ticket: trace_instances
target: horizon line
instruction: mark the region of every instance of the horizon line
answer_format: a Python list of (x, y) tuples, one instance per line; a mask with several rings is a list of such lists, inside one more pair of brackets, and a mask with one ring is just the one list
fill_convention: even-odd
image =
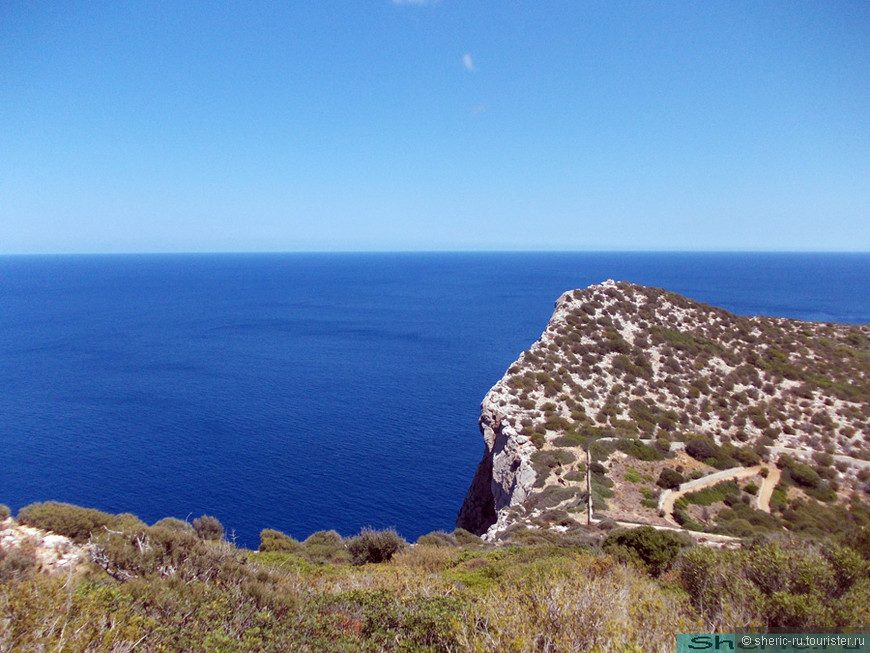
[(437, 254), (770, 254), (821, 254), (870, 255), (870, 250), (844, 250), (756, 249), (604, 249), (420, 249), (370, 250), (366, 249), (306, 250), (189, 250), (167, 251), (154, 250), (136, 251), (91, 251), (57, 252), (0, 252), (0, 257), (43, 257), (136, 256), (221, 256), (244, 255), (373, 255), (396, 254), (418, 255)]

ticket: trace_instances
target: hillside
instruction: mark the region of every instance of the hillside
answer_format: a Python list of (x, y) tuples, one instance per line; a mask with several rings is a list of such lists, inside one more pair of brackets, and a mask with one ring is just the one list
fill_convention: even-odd
[[(816, 511), (816, 502), (830, 506), (869, 499), (867, 462), (870, 458), (870, 326), (815, 323), (771, 317), (743, 317), (660, 289), (610, 281), (561, 295), (544, 333), (509, 369), (483, 400), (480, 425), (487, 448), (456, 524), (492, 539), (513, 526), (570, 528), (589, 522), (587, 486), (591, 489), (596, 516), (660, 525), (673, 523), (660, 509), (662, 491), (732, 466), (758, 466), (758, 473), (715, 491), (716, 499), (691, 496), (679, 503), (673, 517), (693, 529), (745, 535), (746, 521), (755, 526), (795, 528), (781, 513), (788, 510)], [(786, 471), (773, 493), (774, 515), (750, 505), (773, 468), (767, 461)]]

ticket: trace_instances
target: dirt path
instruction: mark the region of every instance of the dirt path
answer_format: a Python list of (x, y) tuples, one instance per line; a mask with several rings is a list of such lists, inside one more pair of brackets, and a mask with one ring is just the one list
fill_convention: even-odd
[(623, 528), (632, 529), (650, 525), (653, 529), (673, 532), (684, 533), (688, 535), (698, 544), (720, 548), (725, 547), (732, 548), (740, 544), (741, 538), (727, 535), (707, 533), (703, 532), (691, 531), (678, 526), (666, 526), (616, 520), (616, 524)]
[(777, 467), (773, 465), (765, 465), (768, 470), (768, 475), (764, 479), (761, 487), (758, 493), (757, 502), (758, 509), (770, 514), (770, 500), (773, 492), (781, 477), (781, 470)]
[(709, 487), (711, 487), (721, 482), (733, 479), (750, 477), (760, 473), (763, 466), (760, 465), (748, 468), (738, 468), (726, 474), (717, 473), (708, 478), (699, 479), (699, 482), (683, 484), (679, 490), (671, 491), (664, 499), (661, 505), (661, 509), (664, 513), (665, 519), (674, 525), (679, 526), (673, 517), (673, 511), (675, 502), (681, 497), (690, 492), (694, 492)]
[[(811, 457), (813, 451), (774, 446), (770, 446), (770, 451), (780, 454), (784, 453), (806, 459)], [(870, 468), (870, 460), (859, 459), (844, 455), (834, 453), (833, 457), (836, 462), (844, 462), (857, 467)]]

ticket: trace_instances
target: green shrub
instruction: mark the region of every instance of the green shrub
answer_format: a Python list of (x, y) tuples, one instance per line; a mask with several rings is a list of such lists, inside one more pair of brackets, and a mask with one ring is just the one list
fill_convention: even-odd
[(484, 541), (478, 536), (462, 528), (456, 528), (452, 534), (459, 544), (463, 546), (476, 546), (484, 544)]
[(867, 505), (855, 497), (848, 508), (841, 504), (826, 505), (815, 501), (791, 500), (788, 506), (782, 510), (781, 516), (791, 531), (817, 536), (824, 536), (836, 533), (853, 532), (861, 527), (868, 528)]
[(679, 487), (685, 480), (682, 474), (670, 468), (665, 467), (662, 470), (656, 482), (658, 486), (664, 489), (674, 489)]
[(6, 520), (11, 515), (10, 510), (7, 505), (0, 504), (0, 521)]
[(102, 533), (107, 529), (116, 530), (123, 528), (144, 528), (145, 524), (132, 515), (126, 514), (115, 515), (97, 510), (64, 503), (49, 501), (49, 502), (29, 504), (19, 511), (17, 518), (20, 523), (64, 535), (79, 543), (85, 543), (92, 533), (96, 535)]
[[(593, 486), (599, 486), (605, 488), (611, 488), (614, 486), (614, 482), (605, 474), (601, 474), (594, 472), (592, 472), (590, 480)], [(611, 492), (607, 496), (613, 496)]]
[(559, 415), (552, 415), (546, 419), (545, 426), (549, 431), (563, 432), (569, 430), (572, 425), (570, 421)]
[(343, 545), (344, 541), (340, 534), (334, 530), (322, 530), (314, 533), (304, 540), (303, 544), (307, 547), (320, 546), (338, 546)]
[(616, 443), (616, 447), (631, 457), (646, 461), (655, 461), (664, 459), (664, 455), (660, 449), (654, 446), (650, 446), (643, 443), (638, 439), (621, 438)]
[(440, 547), (458, 547), (459, 543), (454, 535), (441, 531), (436, 531), (420, 536), (417, 541), (417, 545)]
[(824, 479), (829, 481), (837, 479), (838, 475), (837, 470), (832, 467), (820, 466), (816, 466), (814, 469), (819, 476)]
[(834, 463), (834, 459), (832, 455), (825, 452), (821, 452), (817, 451), (812, 454), (812, 458), (817, 464), (823, 467), (831, 467)]
[(218, 519), (212, 516), (207, 515), (203, 515), (193, 520), (192, 524), (197, 536), (204, 540), (220, 540), (224, 530), (222, 525)]
[(625, 480), (632, 483), (637, 483), (641, 482), (641, 477), (639, 473), (636, 469), (632, 468), (626, 468), (624, 475)]
[(350, 562), (351, 558), (346, 541), (334, 530), (327, 531), (318, 531), (309, 536), (303, 543), (308, 558), (312, 561), (320, 564)]
[(622, 548), (627, 550), (641, 561), (649, 573), (655, 576), (659, 576), (668, 569), (679, 553), (683, 546), (689, 546), (692, 542), (686, 536), (682, 536), (669, 531), (660, 531), (648, 525), (633, 529), (621, 529), (610, 533), (601, 544), (606, 551), (616, 548)]
[(729, 480), (718, 483), (711, 487), (688, 493), (679, 499), (679, 502), (685, 502), (685, 504), (694, 504), (704, 506), (709, 506), (716, 502), (725, 501), (731, 497), (734, 497), (733, 501), (739, 500), (740, 490), (734, 480)]
[(747, 537), (751, 535), (757, 535), (762, 531), (779, 531), (783, 527), (781, 522), (776, 516), (755, 509), (741, 501), (734, 503), (731, 507), (723, 509), (716, 515), (716, 525), (714, 532), (741, 537)]
[(835, 502), (837, 498), (836, 490), (827, 483), (823, 483), (816, 487), (805, 488), (805, 492), (810, 496), (816, 499), (816, 500), (828, 503)]
[(188, 522), (172, 517), (165, 517), (154, 523), (152, 528), (162, 528), (175, 531), (186, 532), (193, 532), (193, 526)]
[(538, 509), (551, 508), (573, 497), (577, 496), (578, 493), (576, 487), (568, 487), (557, 485), (550, 485), (540, 492), (533, 494), (526, 502), (527, 507), (531, 509)]
[[(311, 635), (299, 642), (292, 650), (319, 651), (346, 651), (350, 653), (362, 653), (366, 651), (451, 651), (457, 649), (453, 624), (462, 617), (462, 602), (451, 597), (410, 596), (404, 600), (388, 590), (379, 589), (374, 591), (354, 590), (324, 598), (314, 609)], [(332, 625), (332, 632), (323, 632), (329, 615), (340, 617)], [(316, 636), (317, 642), (309, 641)]]
[(270, 529), (263, 529), (260, 534), (260, 544), (257, 551), (264, 552), (274, 552), (297, 553), (301, 552), (302, 548), (302, 544), (290, 536), (276, 530)]
[(701, 531), (704, 529), (703, 525), (697, 522), (689, 516), (683, 507), (677, 505), (674, 509), (673, 514), (674, 520), (685, 529), (695, 531)]
[(587, 439), (587, 437), (578, 433), (573, 430), (569, 430), (562, 435), (554, 439), (553, 444), (558, 447), (573, 447), (584, 446)]
[(607, 469), (601, 462), (593, 461), (589, 467), (592, 474), (600, 475), (604, 475), (607, 473)]
[(751, 467), (760, 463), (762, 457), (755, 450), (747, 446), (745, 446), (738, 449), (734, 452), (733, 456), (742, 466)]
[(715, 447), (710, 441), (705, 438), (699, 437), (692, 437), (686, 444), (686, 453), (699, 461), (704, 461), (710, 458), (715, 458)]
[(575, 456), (569, 451), (560, 449), (554, 450), (544, 450), (533, 453), (531, 459), (533, 468), (537, 476), (535, 487), (543, 487), (551, 469), (557, 468), (571, 463), (575, 460)]
[(378, 531), (364, 527), (358, 535), (350, 539), (347, 543), (347, 548), (351, 555), (353, 563), (357, 565), (369, 563), (379, 563), (388, 561), (405, 546), (406, 542), (394, 529), (387, 529)]
[(771, 511), (781, 511), (786, 508), (787, 502), (787, 487), (781, 480), (774, 489), (771, 495), (770, 504)]
[(553, 450), (540, 451), (533, 453), (531, 459), (535, 467), (544, 466), (550, 468), (554, 468), (567, 465), (575, 461), (575, 457), (571, 452), (557, 449)]
[(817, 473), (810, 466), (800, 463), (796, 463), (788, 469), (788, 473), (791, 480), (796, 484), (806, 488), (813, 488), (818, 487), (821, 483), (821, 479)]
[[(614, 484), (612, 480), (605, 476), (592, 473), (590, 486), (591, 487), (593, 508), (596, 510), (607, 510), (608, 506), (605, 500), (614, 496), (612, 488)], [(585, 495), (585, 492), (581, 494)]]

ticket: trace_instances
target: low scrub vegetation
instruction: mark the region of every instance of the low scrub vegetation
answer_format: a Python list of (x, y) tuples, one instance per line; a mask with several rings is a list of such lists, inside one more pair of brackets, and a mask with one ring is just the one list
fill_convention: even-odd
[(737, 627), (859, 630), (870, 626), (870, 515), (856, 507), (837, 536), (824, 539), (756, 535), (736, 551), (697, 548), (681, 535), (645, 527), (629, 530), (572, 527), (565, 535), (538, 529), (513, 529), (504, 544), (488, 544), (466, 531), (429, 533), (411, 547), (394, 531), (365, 530), (350, 539), (326, 530), (300, 541), (276, 530), (264, 529), (257, 553), (197, 533), (193, 524), (168, 518), (149, 527), (132, 517), (57, 505), (21, 511), (34, 522), (57, 524), (88, 545), (92, 561), (72, 575), (40, 572), (33, 543), (0, 552), (0, 650), (167, 650), (372, 652), (376, 651), (473, 652), (479, 651), (672, 650), (674, 632), (728, 631)]
[(117, 515), (64, 503), (49, 501), (49, 502), (29, 504), (19, 511), (17, 519), (20, 523), (67, 536), (77, 543), (86, 543), (92, 534), (101, 535), (108, 529), (113, 530), (131, 529), (146, 525), (133, 515), (123, 514)]
[(870, 622), (870, 563), (854, 549), (793, 540), (772, 540), (737, 551), (714, 551), (697, 547), (683, 555), (679, 565), (680, 583), (707, 624), (721, 625), (741, 623), (750, 628), (784, 628), (820, 632), (830, 629), (853, 627)]
[(730, 480), (721, 482), (711, 487), (696, 491), (687, 493), (677, 501), (677, 505), (684, 508), (689, 504), (694, 504), (702, 506), (709, 506), (716, 502), (722, 501), (732, 504), (740, 500), (740, 490), (735, 481)]

